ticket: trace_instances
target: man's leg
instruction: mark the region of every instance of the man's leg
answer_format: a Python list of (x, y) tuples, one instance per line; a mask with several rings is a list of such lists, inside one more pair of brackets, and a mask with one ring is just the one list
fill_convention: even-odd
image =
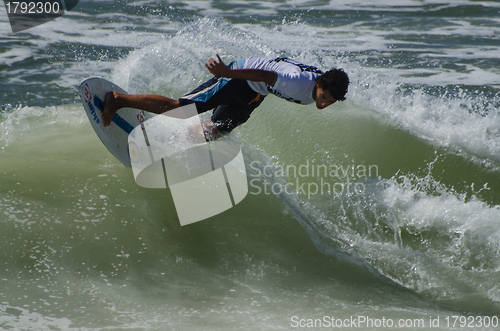
[[(158, 95), (134, 95), (124, 94), (113, 91), (106, 94), (104, 109), (103, 108), (102, 116), (104, 127), (109, 126), (114, 116), (119, 109), (128, 107), (143, 110), (157, 114), (161, 114), (172, 109), (180, 107), (179, 101)], [(216, 139), (220, 137), (220, 133), (210, 119), (202, 123), (203, 132), (207, 141)]]
[(114, 116), (119, 109), (128, 107), (130, 108), (134, 108), (150, 112), (157, 114), (161, 114), (172, 109), (180, 107), (178, 100), (171, 99), (163, 96), (150, 94), (148, 95), (143, 95), (139, 94), (135, 95), (124, 94), (114, 91), (106, 94), (104, 108), (102, 114), (103, 123), (105, 127), (109, 126)]

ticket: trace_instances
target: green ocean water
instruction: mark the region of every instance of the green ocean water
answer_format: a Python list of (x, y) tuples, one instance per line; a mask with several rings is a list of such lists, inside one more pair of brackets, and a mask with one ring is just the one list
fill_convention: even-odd
[[(227, 1), (81, 1), (71, 12), (49, 23), (13, 35), (4, 10), (0, 8), (0, 122), (1, 126), (0, 179), (0, 328), (7, 330), (278, 330), (347, 328), (374, 329), (455, 329), (494, 330), (499, 328), (500, 209), (499, 34), (499, 4), (495, 1), (446, 3), (437, 1), (371, 2), (290, 1), (270, 2)], [(288, 56), (321, 68), (342, 67), (352, 79), (346, 100), (321, 111), (312, 106), (299, 106), (269, 95), (247, 122), (226, 138), (241, 144), (250, 191), (240, 204), (216, 216), (181, 228), (170, 189), (147, 189), (136, 185), (131, 169), (120, 164), (100, 142), (84, 113), (76, 87), (83, 78), (101, 75), (132, 93), (155, 93), (178, 98), (210, 77), (202, 62), (218, 53), (227, 62), (250, 56)]]

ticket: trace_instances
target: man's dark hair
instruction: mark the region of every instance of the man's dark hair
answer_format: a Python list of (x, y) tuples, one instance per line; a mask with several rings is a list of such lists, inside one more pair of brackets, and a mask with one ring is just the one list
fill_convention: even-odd
[(348, 89), (349, 81), (348, 75), (341, 69), (335, 68), (319, 76), (316, 80), (320, 88), (329, 92), (331, 96), (337, 100), (344, 101)]

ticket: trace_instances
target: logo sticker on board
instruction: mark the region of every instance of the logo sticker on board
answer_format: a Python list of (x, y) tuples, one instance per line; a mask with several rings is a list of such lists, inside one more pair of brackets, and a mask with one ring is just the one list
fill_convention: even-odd
[(85, 103), (89, 102), (91, 100), (92, 96), (90, 89), (87, 83), (83, 86), (83, 91)]

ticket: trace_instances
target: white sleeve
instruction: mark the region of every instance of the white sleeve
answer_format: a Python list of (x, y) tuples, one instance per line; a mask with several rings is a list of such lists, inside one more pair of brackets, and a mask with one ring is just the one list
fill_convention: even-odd
[(275, 83), (273, 89), (278, 91), (283, 92), (284, 95), (291, 96), (295, 95), (300, 93), (301, 89), (301, 77), (299, 72), (288, 72), (284, 73), (280, 72), (276, 72), (277, 78)]

